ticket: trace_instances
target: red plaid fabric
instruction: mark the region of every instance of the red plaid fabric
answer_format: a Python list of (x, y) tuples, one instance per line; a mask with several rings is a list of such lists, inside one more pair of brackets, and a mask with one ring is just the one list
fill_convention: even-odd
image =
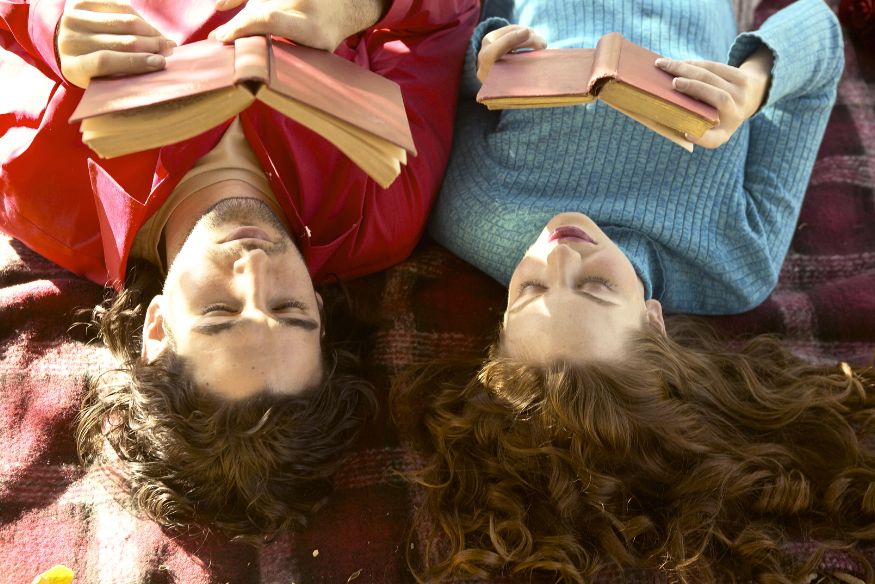
[[(401, 478), (402, 473), (421, 467), (422, 459), (399, 434), (388, 415), (387, 392), (392, 379), (408, 365), (451, 355), (480, 355), (493, 337), (504, 302), (504, 289), (433, 243), (425, 242), (407, 263), (349, 285), (354, 314), (368, 325), (364, 354), (367, 373), (381, 398), (381, 412), (335, 480), (336, 492), (303, 533), (285, 534), (261, 549), (234, 544), (217, 535), (172, 538), (132, 509), (118, 474), (111, 468), (82, 469), (77, 463), (73, 433), (84, 375), (113, 366), (108, 351), (97, 344), (87, 344), (83, 327), (73, 327), (75, 310), (98, 303), (105, 292), (38, 257), (16, 241), (0, 237), (0, 583), (25, 583), (54, 564), (66, 564), (76, 572), (76, 583), (214, 583), (411, 582), (405, 559), (411, 514), (420, 494)], [(781, 334), (794, 351), (812, 360), (871, 363), (875, 354), (875, 57), (848, 43), (846, 70), (792, 246), (777, 289), (763, 305), (744, 315), (711, 319), (718, 328), (740, 337), (767, 332)], [(860, 575), (859, 567), (846, 554), (834, 553), (825, 557), (822, 572), (836, 570)], [(658, 576), (646, 573), (608, 574), (600, 582), (661, 582)], [(759, 22), (776, 9), (778, 1), (769, 0), (756, 15)], [(801, 543), (787, 547), (792, 558), (804, 558), (808, 548)]]

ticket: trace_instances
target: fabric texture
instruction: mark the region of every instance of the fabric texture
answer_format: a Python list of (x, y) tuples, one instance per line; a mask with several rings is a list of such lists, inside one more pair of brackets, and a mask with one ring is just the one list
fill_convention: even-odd
[(437, 241), (506, 285), (517, 262), (551, 217), (566, 210), (587, 213), (630, 259), (644, 285), (646, 296), (659, 299), (667, 311), (706, 314), (740, 313), (757, 305), (772, 291), (791, 238), (843, 66), (841, 33), (835, 16), (821, 0), (801, 0), (771, 17), (757, 31), (737, 36), (731, 3), (726, 0), (677, 0), (665, 3), (553, 0), (515, 0), (510, 20), (534, 28), (553, 48), (594, 47), (605, 31), (619, 31), (629, 40), (675, 59), (704, 59), (738, 65), (763, 42), (774, 54), (771, 86), (763, 109), (716, 150), (698, 148), (691, 154), (598, 101), (585, 106), (492, 112), (474, 102), (476, 57), (483, 36), (508, 22), (496, 15), (478, 24), (467, 55), (453, 153), (429, 229)]
[[(407, 257), (421, 236), (449, 155), (460, 62), (478, 13), (478, 0), (394, 0), (382, 21), (341, 44), (337, 54), (399, 83), (419, 156), (410, 159), (401, 176), (384, 190), (325, 139), (258, 101), (240, 115), (242, 128), (284, 211), (303, 256), (315, 278), (354, 277), (380, 270)], [(0, 229), (62, 266), (101, 284), (122, 282), (133, 237), (195, 163), (218, 143), (229, 122), (182, 143), (108, 160), (98, 159), (81, 141), (78, 126), (67, 123), (83, 92), (61, 80), (51, 42), (46, 46), (45, 31), (55, 31), (63, 1), (41, 0), (33, 2), (0, 2), (0, 106)], [(237, 11), (216, 12), (213, 0), (192, 0), (180, 11), (180, 2), (133, 0), (132, 5), (166, 36), (181, 45), (206, 38), (209, 32), (232, 17)]]
[[(76, 584), (210, 584), (413, 583), (405, 567), (405, 551), (416, 554), (421, 545), (414, 535), (412, 551), (405, 538), (420, 492), (406, 484), (398, 474), (421, 467), (423, 460), (388, 419), (387, 387), (404, 367), (438, 357), (480, 355), (493, 336), (505, 298), (500, 284), (433, 243), (425, 242), (409, 260), (385, 272), (351, 282), (352, 311), (363, 326), (365, 375), (374, 382), (381, 402), (380, 417), (367, 431), (335, 480), (335, 492), (304, 533), (283, 535), (261, 550), (232, 544), (218, 536), (173, 538), (130, 510), (117, 468), (83, 469), (77, 464), (72, 431), (85, 373), (95, 373), (112, 364), (107, 349), (86, 342), (90, 335), (74, 323), (73, 310), (95, 304), (105, 295), (102, 288), (59, 268), (14, 239), (0, 239), (0, 582), (25, 583), (53, 565), (65, 563), (76, 571)], [(741, 315), (708, 318), (720, 330), (741, 338), (760, 333), (779, 333), (794, 352), (817, 362), (845, 359), (858, 364), (871, 363), (875, 354), (875, 144), (875, 55), (860, 53), (850, 42), (846, 47), (847, 64), (777, 289), (755, 310)], [(843, 552), (826, 556), (821, 573), (842, 572), (860, 576), (860, 568)], [(667, 579), (651, 573), (605, 574), (599, 582), (658, 584)], [(789, 561), (797, 565), (811, 548), (803, 541), (788, 544)], [(782, 0), (766, 0), (757, 13), (758, 23), (782, 5)], [(837, 582), (832, 575), (814, 582)]]

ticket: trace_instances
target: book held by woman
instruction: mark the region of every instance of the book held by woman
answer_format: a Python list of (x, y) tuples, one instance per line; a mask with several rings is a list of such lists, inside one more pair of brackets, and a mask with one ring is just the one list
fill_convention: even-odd
[(582, 104), (598, 99), (672, 141), (691, 151), (692, 143), (685, 139), (684, 133), (697, 137), (718, 124), (718, 114), (714, 108), (675, 90), (672, 85), (673, 76), (654, 66), (659, 55), (627, 40), (620, 33), (612, 32), (603, 36), (595, 48), (547, 49), (506, 54), (495, 63), (477, 95), (477, 101), (492, 109), (511, 109), (553, 107)]

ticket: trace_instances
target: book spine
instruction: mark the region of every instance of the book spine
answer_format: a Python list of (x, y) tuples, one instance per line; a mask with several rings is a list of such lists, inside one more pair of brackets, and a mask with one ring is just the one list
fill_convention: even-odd
[(269, 41), (267, 37), (260, 36), (238, 38), (234, 43), (235, 51), (235, 83), (250, 82), (267, 83), (269, 79)]
[(598, 43), (595, 50), (592, 69), (589, 80), (588, 93), (596, 96), (604, 84), (615, 78), (618, 74), (620, 55), (624, 39), (620, 33), (616, 32), (612, 32), (602, 36)]

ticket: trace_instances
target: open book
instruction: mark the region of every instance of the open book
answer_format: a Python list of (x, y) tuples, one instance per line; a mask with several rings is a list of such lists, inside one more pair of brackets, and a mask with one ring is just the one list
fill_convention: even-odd
[(213, 40), (205, 40), (178, 47), (166, 60), (166, 69), (134, 76), (93, 79), (69, 122), (81, 122), (82, 140), (102, 157), (108, 158), (166, 145), (192, 137), (226, 121), (258, 99), (326, 138), (385, 189), (399, 175), (401, 164), (406, 164), (407, 153), (416, 154), (399, 86), (395, 83), (331, 53), (257, 36), (237, 39), (233, 44), (225, 45)]
[(582, 104), (598, 99), (692, 152), (693, 144), (684, 138), (684, 133), (697, 137), (718, 124), (718, 114), (715, 108), (674, 90), (672, 86), (673, 76), (656, 67), (654, 63), (660, 56), (623, 38), (618, 32), (603, 35), (595, 49), (549, 49), (507, 54), (495, 63), (477, 96), (477, 101), (492, 109), (538, 108)]

